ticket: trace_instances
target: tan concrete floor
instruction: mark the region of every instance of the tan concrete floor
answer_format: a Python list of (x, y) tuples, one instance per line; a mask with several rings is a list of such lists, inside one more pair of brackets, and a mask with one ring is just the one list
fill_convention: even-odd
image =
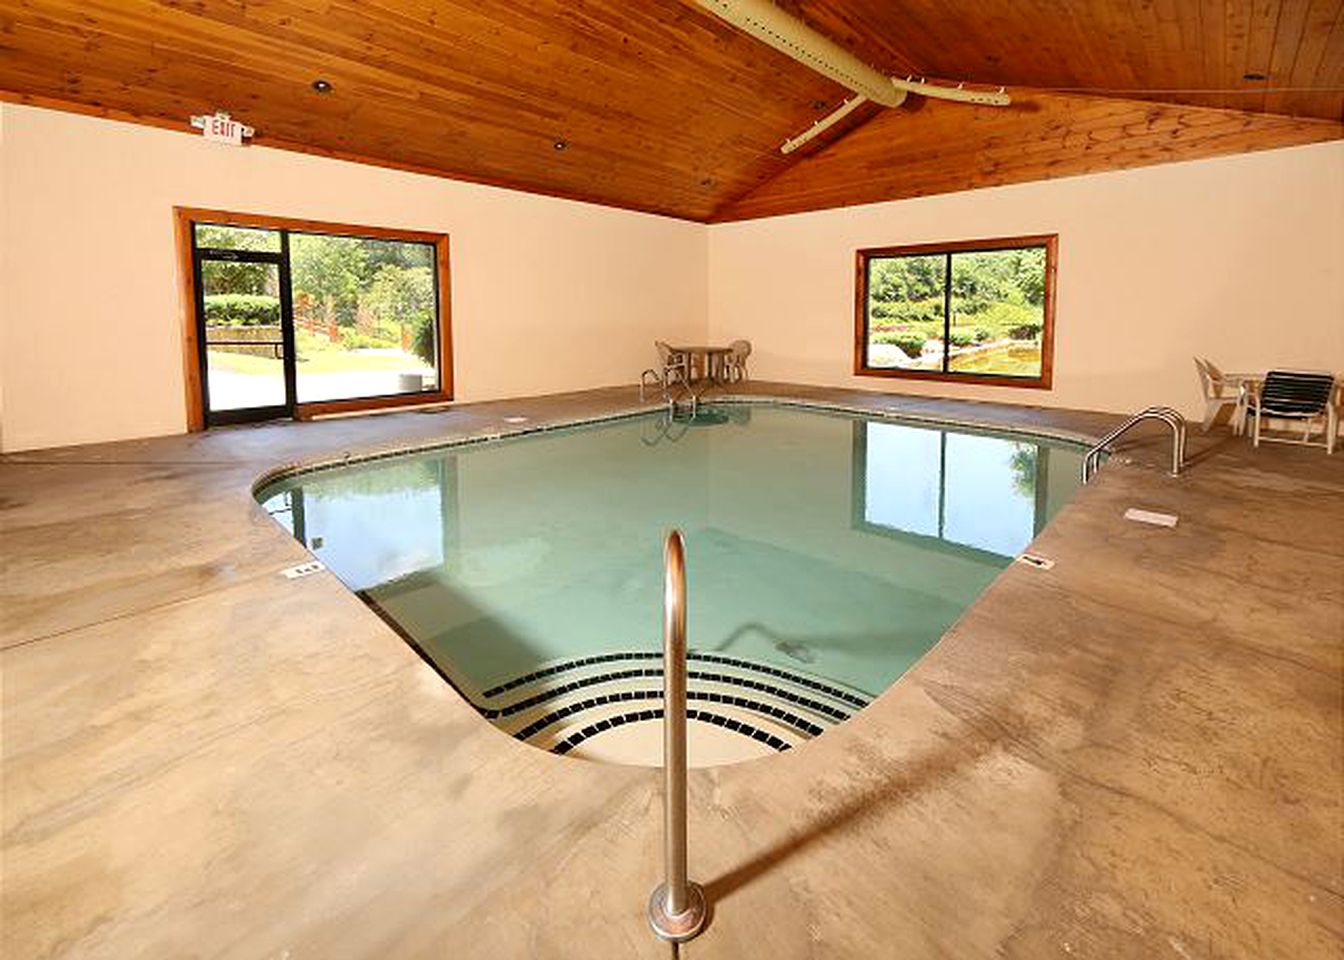
[[(665, 957), (672, 951), (648, 933), (643, 905), (659, 874), (660, 812), (657, 771), (556, 758), (511, 740), (480, 717), (331, 574), (287, 582), (277, 572), (308, 555), (252, 503), (251, 484), (275, 465), (502, 431), (510, 414), (557, 421), (631, 408), (634, 391), (614, 390), (305, 424), (284, 424), (7, 456), (0, 463), (0, 593), (3, 597), (3, 957), (77, 957)], [(925, 659), (854, 720), (785, 755), (691, 773), (691, 870), (715, 904), (709, 930), (680, 951), (687, 958), (1338, 958), (1344, 951), (1344, 456), (1276, 445), (1259, 449), (1220, 433), (1191, 436), (1192, 467), (1177, 480), (1150, 466), (1166, 455), (1155, 433), (1115, 460), (1042, 532), (1033, 549), (1058, 561), (1052, 571), (1008, 568)], [(752, 391), (985, 424), (1095, 435), (1116, 421), (1110, 416), (757, 384)], [(1130, 505), (1180, 514), (1175, 530), (1140, 526), (1120, 518)]]

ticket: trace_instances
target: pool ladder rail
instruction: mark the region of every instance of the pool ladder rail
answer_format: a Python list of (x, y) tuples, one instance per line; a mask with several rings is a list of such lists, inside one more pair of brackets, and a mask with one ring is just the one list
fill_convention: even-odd
[(684, 412), (693, 420), (697, 415), (703, 398), (713, 389), (722, 385), (719, 381), (709, 378), (702, 380), (698, 391), (693, 383), (683, 379), (665, 380), (656, 370), (647, 369), (642, 372), (639, 388), (639, 398), (641, 403), (645, 402), (649, 388), (658, 387), (670, 418)]
[(1082, 483), (1087, 484), (1099, 468), (1102, 456), (1109, 451), (1109, 446), (1136, 425), (1145, 421), (1156, 420), (1167, 424), (1171, 429), (1173, 443), (1170, 476), (1178, 477), (1185, 462), (1186, 420), (1177, 410), (1166, 406), (1150, 406), (1132, 416), (1088, 450), (1083, 459), (1081, 473)]
[(687, 879), (687, 726), (686, 581), (683, 537), (678, 530), (671, 530), (666, 537), (664, 556), (664, 781), (665, 879), (651, 894), (647, 907), (648, 920), (655, 934), (666, 941), (677, 943), (692, 939), (704, 928), (708, 913), (705, 896), (701, 887)]

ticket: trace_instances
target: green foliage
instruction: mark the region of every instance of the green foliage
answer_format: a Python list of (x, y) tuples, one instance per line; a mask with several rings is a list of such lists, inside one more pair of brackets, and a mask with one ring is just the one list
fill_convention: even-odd
[(942, 297), (924, 300), (884, 302), (870, 299), (869, 308), (869, 317), (878, 321), (874, 326), (886, 326), (911, 323), (929, 323), (941, 327), (943, 310)]
[(924, 345), (928, 338), (920, 333), (895, 331), (874, 333), (871, 337), (871, 342), (896, 346), (909, 357), (913, 359), (921, 356)]
[(433, 274), (430, 267), (403, 267), (386, 263), (378, 268), (362, 304), (378, 318), (380, 326), (396, 329), (399, 339), (401, 326), (409, 326), (412, 331), (412, 345), (417, 355), (431, 366), (436, 360), (434, 321), (436, 304)]
[[(1012, 250), (958, 252), (950, 255), (952, 323), (950, 341), (959, 346), (1005, 338), (1030, 339), (1038, 336), (1042, 326), (1045, 273), (1045, 249), (1041, 247)], [(948, 254), (873, 258), (869, 263), (869, 322), (875, 338), (881, 332), (921, 333), (928, 339), (942, 339)], [(965, 324), (974, 324), (971, 330), (957, 329)]]
[(386, 348), (390, 345), (388, 340), (380, 336), (361, 333), (353, 329), (346, 328), (340, 330), (341, 343), (345, 350)]
[(1014, 443), (1010, 463), (1013, 474), (1013, 484), (1016, 491), (1023, 497), (1030, 498), (1035, 497), (1037, 457), (1038, 450), (1035, 445)]
[(415, 322), (431, 314), (435, 306), (435, 294), (432, 273), (428, 267), (405, 268), (385, 263), (377, 269), (367, 292), (362, 299), (362, 304), (373, 312), (383, 323), (398, 326)]
[(210, 325), (259, 325), (278, 324), (280, 320), (280, 304), (278, 298), (271, 296), (247, 294), (225, 293), (204, 296), (206, 321)]
[(358, 297), (367, 269), (367, 258), (362, 240), (348, 237), (294, 233), (290, 238), (292, 282), (295, 292), (305, 294), (321, 307), (323, 319), (334, 319), (343, 326), (353, 325), (357, 313)]
[(425, 318), (416, 328), (413, 336), (412, 347), (415, 354), (427, 364), (433, 366), (437, 363), (438, 359), (436, 330), (437, 326), (432, 316)]
[(1028, 305), (999, 302), (990, 305), (981, 313), (975, 317), (976, 324), (1004, 332), (1013, 327), (1028, 324), (1043, 325), (1043, 309)]
[(274, 265), (265, 263), (219, 261), (204, 261), (201, 266), (202, 286), (207, 295), (226, 294), (245, 294), (274, 296), (278, 294), (278, 270)]
[(908, 256), (875, 258), (869, 261), (869, 300), (884, 303), (908, 303), (931, 300), (942, 303), (945, 266), (945, 257), (940, 254), (929, 256)]
[[(323, 318), (333, 318), (342, 328), (342, 341), (347, 349), (400, 345), (402, 328), (410, 329), (413, 350), (430, 365), (437, 359), (435, 339), (436, 307), (434, 272), (435, 249), (426, 244), (293, 233), (290, 243), (295, 294), (305, 294), (319, 309)], [(352, 329), (360, 316), (371, 317), (380, 336)]]
[(200, 248), (257, 251), (278, 253), (280, 249), (280, 235), (277, 231), (210, 224), (197, 224), (195, 228), (196, 246)]
[[(325, 322), (335, 322), (340, 330), (340, 345), (345, 350), (400, 347), (405, 333), (416, 353), (430, 365), (437, 359), (437, 314), (434, 247), (429, 244), (292, 232), (289, 241), (291, 278), (296, 314)], [(279, 323), (278, 269), (272, 264), (212, 260), (201, 264), (208, 324), (270, 324)], [(279, 233), (209, 225), (197, 225), (197, 246), (222, 249), (279, 251)]]
[(1044, 295), (1045, 247), (1019, 249), (962, 252), (952, 255), (952, 290), (955, 310), (962, 313), (977, 314), (994, 302), (1041, 307)]

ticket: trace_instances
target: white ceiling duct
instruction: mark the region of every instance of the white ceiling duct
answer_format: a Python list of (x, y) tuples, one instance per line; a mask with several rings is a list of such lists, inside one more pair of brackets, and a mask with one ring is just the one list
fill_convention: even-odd
[(699, 5), (740, 29), (868, 99), (889, 107), (899, 106), (906, 99), (906, 91), (895, 88), (890, 78), (767, 0), (697, 0)]
[(858, 94), (798, 136), (786, 141), (780, 151), (788, 153), (815, 137), (868, 100), (889, 107), (901, 106), (909, 92), (940, 99), (988, 106), (1007, 106), (1011, 99), (1002, 89), (992, 92), (934, 85), (912, 78), (900, 79), (887, 76), (864, 62), (850, 52), (767, 0), (695, 0), (701, 7), (799, 62), (830, 78)]

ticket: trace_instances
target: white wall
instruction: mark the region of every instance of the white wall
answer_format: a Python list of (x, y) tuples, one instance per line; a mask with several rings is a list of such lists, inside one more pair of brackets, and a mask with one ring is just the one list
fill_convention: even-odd
[(7, 178), (3, 175), (5, 151), (4, 129), (5, 125), (5, 112), (0, 105), (0, 451), (5, 450), (4, 437), (5, 424), (4, 407), (4, 393), (5, 357), (8, 326), (7, 322), (9, 279), (7, 270), (8, 248), (5, 231), (7, 205), (6, 200)]
[[(710, 227), (710, 340), (752, 339), (751, 373), (760, 379), (1120, 412), (1164, 402), (1194, 413), (1203, 409), (1191, 356), (1201, 353), (1228, 370), (1260, 370), (1277, 366), (1344, 371), (1344, 142), (1324, 144)], [(1055, 232), (1060, 235), (1054, 389), (1049, 391), (857, 377), (852, 372), (855, 250), (865, 247)]]
[[(181, 432), (185, 428), (174, 204), (450, 233), (456, 396), (469, 401), (633, 382), (652, 359), (651, 339), (753, 340), (752, 374), (759, 379), (1119, 411), (1163, 401), (1197, 413), (1200, 401), (1190, 355), (1202, 352), (1231, 370), (1287, 366), (1344, 370), (1344, 143), (1333, 143), (712, 227), (270, 149), (220, 147), (192, 135), (26, 107), (0, 105), (0, 444), (8, 450)], [(852, 373), (853, 250), (869, 246), (1045, 232), (1061, 234), (1054, 390), (1041, 391), (855, 377)]]
[(179, 293), (172, 207), (180, 205), (450, 233), (456, 398), (478, 400), (633, 382), (654, 359), (652, 339), (700, 339), (704, 336), (706, 303), (706, 231), (697, 224), (258, 147), (230, 148), (205, 142), (198, 136), (26, 107), (0, 105), (0, 270), (0, 316), (0, 383), (4, 383), (2, 448), (9, 450), (182, 432), (185, 428)]

